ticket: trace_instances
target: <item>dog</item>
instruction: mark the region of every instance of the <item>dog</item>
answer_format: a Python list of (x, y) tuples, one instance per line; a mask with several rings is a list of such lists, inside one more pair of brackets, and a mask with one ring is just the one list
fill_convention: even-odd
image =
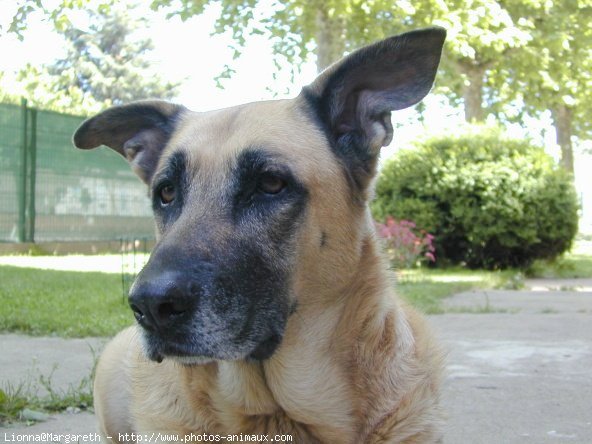
[(101, 434), (108, 442), (218, 440), (281, 440), (300, 443), (440, 443), (442, 418), (439, 395), (443, 363), (442, 352), (422, 318), (396, 297), (391, 277), (382, 258), (368, 206), (381, 147), (390, 144), (393, 135), (390, 113), (418, 103), (432, 88), (446, 33), (435, 26), (398, 35), (357, 50), (324, 71), (294, 99), (259, 102), (203, 113), (192, 112), (182, 106), (155, 100), (113, 107), (83, 122), (74, 135), (74, 146), (86, 150), (105, 144), (125, 157), (150, 191), (158, 239), (148, 262), (137, 277), (129, 293), (129, 303), (138, 324), (121, 332), (107, 345), (98, 363), (94, 385), (95, 409)]

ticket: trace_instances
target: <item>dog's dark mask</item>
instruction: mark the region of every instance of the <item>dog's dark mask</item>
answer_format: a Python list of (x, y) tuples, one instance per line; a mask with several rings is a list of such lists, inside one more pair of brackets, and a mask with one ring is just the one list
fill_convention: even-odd
[[(392, 139), (390, 111), (411, 106), (423, 98), (433, 83), (445, 35), (440, 28), (430, 28), (387, 39), (355, 52), (325, 71), (295, 99), (274, 107), (254, 104), (209, 113), (199, 114), (163, 101), (146, 101), (109, 109), (83, 123), (74, 136), (75, 145), (86, 150), (104, 144), (122, 154), (150, 189), (159, 239), (150, 259), (130, 290), (129, 303), (139, 324), (143, 327), (147, 354), (156, 361), (168, 356), (189, 365), (213, 360), (268, 359), (281, 342), (288, 318), (300, 297), (293, 281), (303, 244), (317, 238), (310, 233), (322, 231), (308, 215), (318, 210), (322, 180), (306, 178), (295, 166), (295, 150), (289, 136), (309, 135), (314, 144), (301, 150), (325, 150), (334, 163), (340, 165), (343, 181), (349, 184), (350, 200), (365, 203), (366, 189), (374, 173), (380, 148)], [(327, 239), (324, 231), (317, 248), (326, 248)], [(261, 116), (262, 110), (271, 111), (269, 116)], [(344, 276), (352, 271), (344, 268)]]
[(252, 147), (244, 150), (216, 185), (194, 178), (192, 182), (187, 176), (190, 170), (181, 150), (171, 155), (154, 176), (151, 186), (154, 212), (160, 237), (149, 262), (138, 277), (130, 292), (129, 300), (137, 320), (144, 327), (148, 355), (156, 360), (163, 355), (180, 357), (182, 362), (204, 362), (193, 357), (216, 359), (268, 358), (280, 342), (294, 299), (290, 293), (290, 278), (298, 224), (304, 215), (307, 197), (306, 189), (294, 179), (286, 168), (281, 166), (261, 149)]

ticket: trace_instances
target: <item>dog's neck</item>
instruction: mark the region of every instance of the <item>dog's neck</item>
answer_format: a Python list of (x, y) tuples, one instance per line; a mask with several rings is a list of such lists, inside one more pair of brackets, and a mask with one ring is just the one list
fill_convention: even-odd
[(413, 353), (414, 345), (411, 329), (393, 294), (392, 283), (377, 249), (374, 237), (370, 235), (364, 240), (359, 263), (349, 287), (331, 304), (325, 304), (322, 310), (313, 305), (300, 305), (289, 321), (282, 344), (273, 356), (263, 363), (247, 362), (222, 362), (218, 364), (219, 402), (223, 403), (226, 411), (235, 411), (239, 417), (231, 418), (235, 425), (257, 417), (279, 415), (304, 427), (323, 442), (341, 442), (344, 436), (363, 435), (399, 403), (410, 382), (398, 376), (398, 371)]

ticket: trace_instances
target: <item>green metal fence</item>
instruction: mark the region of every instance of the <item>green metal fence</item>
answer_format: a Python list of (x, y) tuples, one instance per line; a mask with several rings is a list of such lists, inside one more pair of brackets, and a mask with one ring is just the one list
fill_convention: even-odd
[(72, 134), (84, 118), (29, 108), (24, 100), (22, 106), (0, 103), (0, 241), (15, 242), (72, 241), (113, 240), (123, 238), (153, 238), (154, 231), (146, 188), (132, 172), (123, 158), (107, 148), (85, 151), (75, 149), (71, 143)]

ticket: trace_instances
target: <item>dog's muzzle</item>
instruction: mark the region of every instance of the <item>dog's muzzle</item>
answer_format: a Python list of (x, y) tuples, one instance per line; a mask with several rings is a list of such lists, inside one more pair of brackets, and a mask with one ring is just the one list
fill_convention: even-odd
[(205, 261), (194, 260), (159, 260), (158, 256), (154, 255), (135, 281), (130, 291), (128, 301), (138, 323), (143, 329), (145, 352), (150, 359), (159, 361), (167, 357), (176, 359), (182, 363), (202, 363), (209, 360), (266, 359), (270, 357), (281, 342), (288, 313), (287, 306), (284, 299), (275, 297), (282, 292), (267, 289), (262, 281), (244, 276), (235, 276), (236, 268), (228, 266), (221, 267)]

